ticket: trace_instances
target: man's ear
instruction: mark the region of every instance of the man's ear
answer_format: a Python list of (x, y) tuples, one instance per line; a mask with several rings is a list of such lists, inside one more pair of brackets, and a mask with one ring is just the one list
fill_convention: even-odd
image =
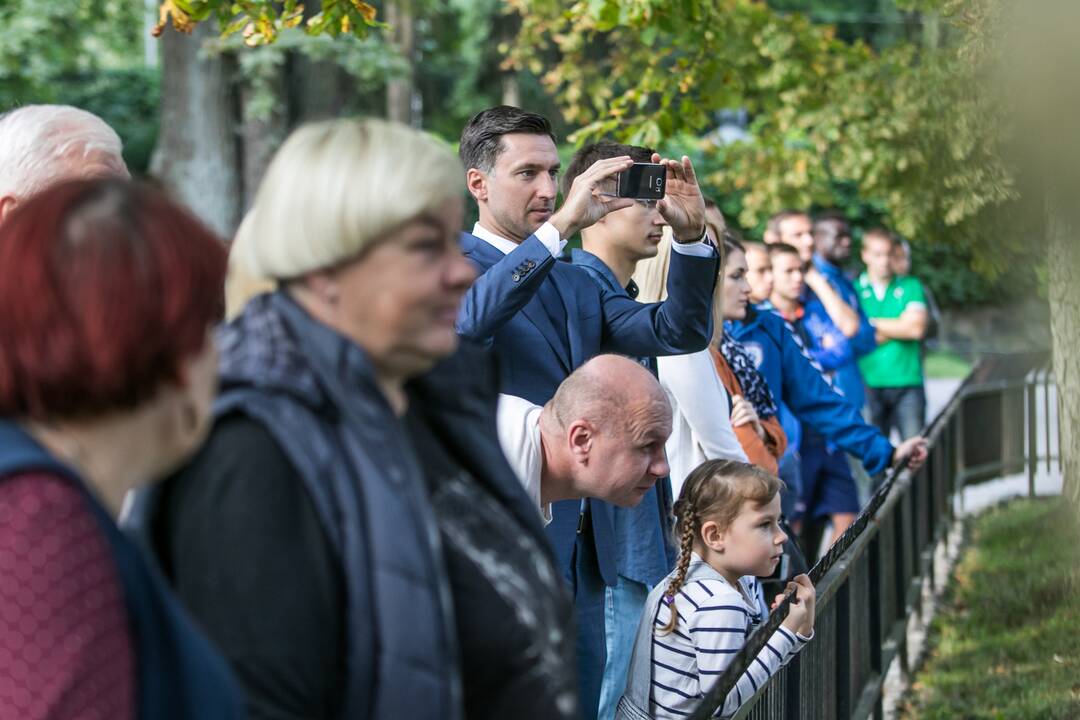
[(487, 175), (474, 167), (467, 170), (466, 177), (467, 188), (469, 192), (477, 202), (485, 202), (488, 198), (487, 179)]
[(716, 522), (711, 520), (703, 523), (700, 532), (704, 543), (708, 548), (721, 553), (724, 551), (725, 540), (726, 534), (722, 532)]
[(15, 209), (18, 204), (18, 199), (13, 195), (4, 195), (0, 197), (0, 224), (2, 224), (7, 218), (10, 213)]
[(571, 422), (567, 430), (567, 439), (571, 455), (576, 462), (587, 463), (593, 444), (595, 436), (595, 428), (587, 420), (582, 419)]

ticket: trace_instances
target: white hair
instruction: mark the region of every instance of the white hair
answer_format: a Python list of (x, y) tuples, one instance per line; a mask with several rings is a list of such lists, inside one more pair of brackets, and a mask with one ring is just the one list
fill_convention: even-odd
[(60, 180), (95, 175), (129, 175), (122, 157), (122, 143), (116, 132), (95, 114), (73, 107), (62, 105), (28, 105), (0, 115), (0, 197), (11, 195), (24, 200)]
[(458, 157), (442, 142), (403, 125), (375, 119), (339, 119), (310, 124), (294, 131), (275, 155), (258, 190), (253, 207), (244, 220), (233, 245), (233, 272), (242, 272), (253, 278), (287, 280), (335, 265), (358, 255), (397, 227), (450, 198), (464, 194), (464, 174)]

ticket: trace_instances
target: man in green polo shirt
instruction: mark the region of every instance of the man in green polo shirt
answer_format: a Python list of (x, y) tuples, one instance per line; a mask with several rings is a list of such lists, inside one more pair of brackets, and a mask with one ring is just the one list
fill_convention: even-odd
[(889, 258), (895, 241), (888, 231), (880, 228), (866, 231), (863, 240), (862, 259), (866, 267), (856, 284), (862, 309), (875, 329), (878, 347), (858, 360), (859, 369), (867, 386), (867, 407), (870, 419), (887, 437), (895, 427), (902, 438), (919, 434), (925, 422), (926, 400), (923, 375), (921, 345), (927, 329), (927, 310), (921, 283), (912, 276), (894, 276)]

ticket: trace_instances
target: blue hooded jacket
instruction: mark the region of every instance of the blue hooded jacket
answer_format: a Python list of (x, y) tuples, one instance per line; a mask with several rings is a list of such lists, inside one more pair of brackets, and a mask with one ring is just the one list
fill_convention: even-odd
[[(873, 351), (876, 347), (875, 331), (861, 307), (859, 297), (851, 281), (846, 277), (841, 269), (816, 253), (813, 258), (814, 265), (841, 297), (859, 316), (860, 323), (858, 332), (848, 340), (850, 358), (839, 358), (834, 368), (835, 374), (835, 383), (844, 396), (857, 410), (861, 411), (865, 400), (864, 384), (857, 365), (857, 359)], [(808, 309), (814, 304), (820, 305), (820, 301), (807, 289), (807, 296), (804, 300), (804, 304)]]
[(877, 429), (865, 422), (853, 404), (829, 385), (822, 375), (821, 369), (809, 356), (791, 326), (775, 313), (748, 306), (746, 318), (741, 321), (725, 321), (725, 332), (744, 345), (754, 358), (759, 370), (774, 394), (795, 417), (813, 427), (835, 445), (861, 459), (868, 473), (875, 474), (887, 468), (893, 456), (893, 446)]

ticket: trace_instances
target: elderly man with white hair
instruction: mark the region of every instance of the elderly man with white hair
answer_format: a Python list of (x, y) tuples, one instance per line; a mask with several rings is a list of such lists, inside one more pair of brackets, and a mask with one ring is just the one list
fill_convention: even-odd
[(4, 220), (17, 205), (49, 186), (61, 181), (96, 177), (130, 177), (122, 156), (122, 143), (116, 132), (100, 118), (89, 112), (67, 105), (28, 105), (0, 115), (0, 223)]
[(546, 523), (551, 521), (550, 504), (558, 500), (594, 497), (622, 507), (636, 506), (659, 479), (670, 473), (664, 447), (672, 429), (672, 411), (667, 398), (657, 379), (640, 364), (623, 356), (607, 354), (594, 357), (568, 376), (545, 405), (540, 407), (516, 396), (500, 394), (497, 417), (500, 445), (530, 496), (539, 507)]

